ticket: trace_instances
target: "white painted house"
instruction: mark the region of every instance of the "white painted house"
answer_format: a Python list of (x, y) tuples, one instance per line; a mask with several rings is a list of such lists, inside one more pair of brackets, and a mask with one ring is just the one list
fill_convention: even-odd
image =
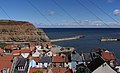
[(118, 70), (116, 71), (120, 73), (120, 66), (119, 66), (114, 67)]
[(41, 53), (37, 51), (31, 55), (33, 56), (31, 57), (39, 57)]
[(95, 70), (91, 73), (116, 73), (118, 72), (114, 71), (106, 62), (104, 63)]
[(42, 50), (40, 45), (36, 46), (35, 45), (36, 50)]
[(26, 58), (30, 55), (31, 51), (30, 49), (22, 49), (21, 52), (22, 57)]
[(55, 52), (51, 50), (49, 51), (44, 55), (46, 56), (50, 56), (48, 57), (55, 56), (56, 56), (56, 52)]
[(105, 62), (103, 58), (99, 57), (90, 62), (87, 66), (92, 73), (117, 73), (113, 68), (109, 66), (107, 62)]

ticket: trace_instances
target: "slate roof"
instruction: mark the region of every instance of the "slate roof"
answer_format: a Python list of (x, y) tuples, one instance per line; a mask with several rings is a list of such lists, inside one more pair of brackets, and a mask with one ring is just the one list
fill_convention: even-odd
[(61, 52), (60, 48), (61, 50), (61, 47), (59, 46), (55, 46), (57, 47), (53, 47), (50, 49), (56, 52)]
[(71, 54), (71, 61), (77, 61), (82, 62), (82, 58), (79, 54), (79, 52), (78, 54), (75, 50), (74, 53)]
[(90, 53), (83, 53), (84, 58), (85, 62), (89, 62), (92, 61), (92, 58)]
[(27, 63), (27, 58), (18, 58), (16, 65), (16, 67), (20, 67), (25, 66), (26, 61)]
[(51, 63), (52, 62), (52, 58), (47, 56), (43, 57), (41, 57), (39, 61), (39, 63)]
[(90, 62), (87, 66), (91, 72), (92, 72), (100, 66), (105, 62), (101, 57), (99, 57)]

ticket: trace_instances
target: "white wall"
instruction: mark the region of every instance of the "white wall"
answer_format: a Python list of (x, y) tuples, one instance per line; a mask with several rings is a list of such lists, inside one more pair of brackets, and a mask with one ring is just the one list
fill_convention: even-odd
[(29, 53), (21, 53), (21, 55), (25, 58), (27, 58), (29, 55)]
[(105, 62), (105, 63), (92, 72), (93, 73), (118, 73), (116, 72)]

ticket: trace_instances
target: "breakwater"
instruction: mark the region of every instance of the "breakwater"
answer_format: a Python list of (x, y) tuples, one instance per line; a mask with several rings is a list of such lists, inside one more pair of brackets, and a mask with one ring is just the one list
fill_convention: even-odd
[(77, 36), (65, 38), (55, 39), (49, 41), (51, 42), (56, 42), (63, 41), (72, 40), (79, 39), (85, 37), (83, 35), (79, 35)]
[(120, 39), (118, 38), (103, 38), (99, 40), (102, 42), (111, 42), (120, 41)]

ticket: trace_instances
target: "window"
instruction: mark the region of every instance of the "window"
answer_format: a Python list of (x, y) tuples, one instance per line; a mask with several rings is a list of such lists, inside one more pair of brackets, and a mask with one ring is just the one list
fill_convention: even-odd
[(38, 62), (36, 62), (36, 65), (38, 65)]
[(3, 73), (8, 73), (9, 69), (8, 68), (4, 68), (2, 72)]

